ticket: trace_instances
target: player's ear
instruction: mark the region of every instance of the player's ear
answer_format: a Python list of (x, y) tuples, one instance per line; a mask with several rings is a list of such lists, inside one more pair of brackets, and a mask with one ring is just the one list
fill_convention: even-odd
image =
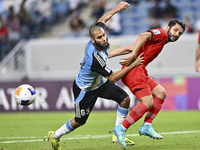
[(93, 39), (91, 36), (90, 40), (91, 38), (92, 43), (95, 43), (94, 37)]
[(166, 28), (166, 30), (167, 32), (170, 28), (168, 25)]

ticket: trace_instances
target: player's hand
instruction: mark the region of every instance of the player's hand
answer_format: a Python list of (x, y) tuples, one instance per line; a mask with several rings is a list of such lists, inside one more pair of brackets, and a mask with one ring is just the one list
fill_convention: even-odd
[(135, 56), (129, 56), (131, 55), (127, 56), (126, 58), (121, 58), (122, 62), (121, 60), (119, 63), (124, 66), (125, 65), (129, 65), (136, 60), (137, 57)]
[(200, 62), (196, 61), (195, 66), (195, 71), (198, 72), (199, 72), (198, 67), (199, 69), (199, 63)]
[(135, 66), (135, 67), (143, 64), (144, 60), (143, 54), (145, 53), (141, 53), (137, 58), (132, 64), (136, 65)]
[(123, 11), (124, 10), (130, 6), (130, 4), (126, 2), (120, 2), (117, 7), (119, 11)]

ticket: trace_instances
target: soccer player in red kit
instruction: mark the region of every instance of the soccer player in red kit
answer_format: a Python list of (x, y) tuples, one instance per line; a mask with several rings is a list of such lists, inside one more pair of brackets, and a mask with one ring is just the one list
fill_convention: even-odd
[(195, 71), (198, 72), (199, 65), (200, 51), (200, 32), (199, 30), (198, 39), (198, 44), (196, 49), (195, 62)]
[(129, 45), (119, 48), (114, 51), (109, 53), (109, 57), (113, 57), (118, 55), (127, 54), (131, 52), (132, 53), (125, 58), (121, 58), (124, 60), (119, 63), (124, 67), (134, 61), (139, 54), (144, 53), (144, 60), (143, 65), (133, 68), (122, 80), (125, 85), (127, 85), (132, 92), (140, 101), (140, 103), (134, 107), (132, 109), (129, 114), (126, 118), (121, 125), (113, 127), (114, 132), (118, 138), (118, 142), (120, 143), (122, 148), (126, 149), (125, 141), (124, 139), (126, 135), (126, 130), (146, 113), (145, 119), (143, 124), (139, 130), (140, 135), (145, 135), (155, 139), (162, 139), (163, 137), (155, 132), (151, 125), (153, 120), (156, 116), (160, 110), (164, 101), (166, 94), (165, 89), (148, 75), (146, 68), (147, 65), (156, 58), (163, 48), (165, 44), (178, 40), (185, 30), (185, 24), (177, 20), (170, 20), (166, 30), (160, 28), (149, 30), (146, 32), (140, 34), (133, 45)]

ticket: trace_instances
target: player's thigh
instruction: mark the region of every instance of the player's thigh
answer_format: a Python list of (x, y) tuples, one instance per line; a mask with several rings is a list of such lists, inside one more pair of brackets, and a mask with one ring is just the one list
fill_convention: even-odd
[(93, 92), (86, 92), (86, 93), (81, 99), (81, 100), (74, 104), (75, 106), (75, 121), (81, 124), (85, 124), (85, 123), (87, 120), (93, 108), (98, 97), (97, 94), (96, 94)]
[(109, 100), (113, 100), (117, 102), (119, 104), (126, 98), (128, 97), (128, 94), (120, 87), (114, 83), (108, 80), (104, 85), (104, 86), (101, 91), (99, 95), (99, 97), (104, 98)]
[(150, 77), (149, 76), (147, 81), (151, 91), (153, 91), (154, 88), (158, 85), (159, 85), (159, 83), (155, 81), (155, 80)]
[(75, 121), (81, 124), (84, 124), (88, 118), (93, 108), (98, 97), (99, 92), (100, 91), (96, 90), (89, 92), (84, 91), (79, 88), (78, 87), (74, 82), (73, 87), (74, 98), (75, 104), (74, 103), (75, 107)]
[(133, 92), (134, 95), (141, 101), (140, 99), (144, 97), (149, 97), (147, 96), (152, 95), (152, 91), (158, 84), (157, 82), (148, 76), (147, 76), (144, 78), (139, 79), (141, 80), (141, 84), (137, 84), (137, 86), (135, 86), (135, 88)]
[(133, 93), (139, 100), (143, 97), (145, 97), (151, 95), (152, 95), (151, 89), (147, 86), (146, 88), (139, 88), (134, 90)]

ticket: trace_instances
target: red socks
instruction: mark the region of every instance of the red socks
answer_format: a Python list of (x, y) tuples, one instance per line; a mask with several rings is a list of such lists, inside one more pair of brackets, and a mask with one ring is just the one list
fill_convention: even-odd
[(132, 109), (129, 114), (126, 118), (122, 123), (122, 126), (126, 128), (126, 129), (130, 128), (128, 127), (133, 124), (138, 120), (144, 115), (144, 113), (148, 111), (148, 109), (143, 103), (139, 103), (139, 104), (132, 108)]
[(162, 107), (162, 103), (165, 101), (161, 99), (156, 97), (153, 97), (154, 103), (153, 107), (148, 111), (147, 112), (145, 117), (144, 122), (150, 123), (151, 124), (153, 120), (161, 109)]
[(129, 114), (123, 122), (122, 121), (122, 126), (127, 129), (138, 120), (143, 116), (145, 112), (147, 112), (145, 117), (144, 122), (149, 123), (151, 124), (153, 120), (161, 109), (162, 107), (162, 103), (165, 101), (161, 99), (156, 97), (153, 97), (154, 103), (153, 107), (149, 110), (148, 109), (143, 103), (140, 103), (134, 107), (132, 109)]

